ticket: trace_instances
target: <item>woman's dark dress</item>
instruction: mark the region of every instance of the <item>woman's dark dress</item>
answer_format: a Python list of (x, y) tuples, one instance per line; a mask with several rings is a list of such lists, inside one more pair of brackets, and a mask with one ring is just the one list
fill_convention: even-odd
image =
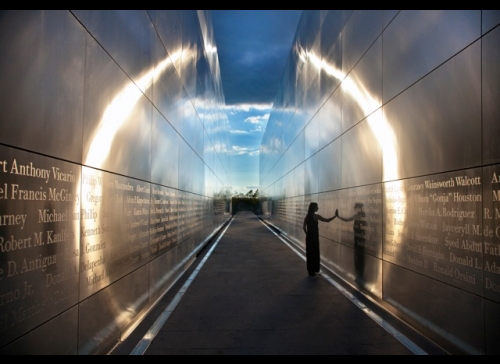
[(319, 234), (319, 224), (317, 220), (312, 216), (308, 216), (306, 219), (307, 232), (306, 239), (306, 251), (307, 265), (307, 269), (310, 274), (316, 273), (320, 271), (320, 257)]

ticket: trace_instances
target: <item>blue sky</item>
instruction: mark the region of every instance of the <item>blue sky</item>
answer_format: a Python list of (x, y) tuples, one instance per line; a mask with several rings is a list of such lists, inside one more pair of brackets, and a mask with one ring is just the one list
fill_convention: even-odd
[(287, 62), (302, 10), (211, 10), (212, 21), (228, 115), (231, 128), (232, 144), (232, 176), (233, 192), (247, 193), (250, 189), (259, 189), (259, 151), (273, 102)]

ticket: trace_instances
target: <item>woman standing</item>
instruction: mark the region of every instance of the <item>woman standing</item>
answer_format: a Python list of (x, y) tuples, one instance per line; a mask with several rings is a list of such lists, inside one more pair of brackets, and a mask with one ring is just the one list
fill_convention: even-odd
[(303, 228), (306, 235), (306, 247), (307, 269), (310, 276), (314, 276), (318, 274), (320, 270), (320, 257), (319, 234), (319, 221), (330, 222), (334, 220), (337, 216), (338, 212), (331, 218), (327, 219), (318, 214), (319, 207), (317, 203), (313, 202), (310, 203), (307, 215), (304, 220)]

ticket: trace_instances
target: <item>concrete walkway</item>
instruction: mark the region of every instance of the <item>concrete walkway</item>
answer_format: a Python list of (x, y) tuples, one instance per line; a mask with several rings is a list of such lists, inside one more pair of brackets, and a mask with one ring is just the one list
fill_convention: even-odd
[[(238, 213), (223, 235), (206, 247), (199, 259), (185, 275), (185, 279), (179, 282), (132, 335), (121, 345), (114, 350), (110, 355), (212, 355), (391, 355), (444, 354), (393, 318), (376, 307), (369, 307), (370, 301), (363, 302), (349, 299), (350, 295), (333, 282), (332, 277), (325, 274), (314, 277), (308, 277), (305, 260), (286, 244), (252, 213)], [(363, 311), (360, 306), (369, 309)]]

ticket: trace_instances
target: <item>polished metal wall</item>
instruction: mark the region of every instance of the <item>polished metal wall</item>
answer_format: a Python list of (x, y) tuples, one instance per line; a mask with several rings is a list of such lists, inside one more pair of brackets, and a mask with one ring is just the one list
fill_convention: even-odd
[(339, 219), (320, 225), (322, 263), (347, 281), (381, 301), (385, 307), (453, 353), (498, 354), (500, 315), (500, 133), (500, 11), (496, 10), (306, 10), (303, 14), (261, 147), (260, 184), (264, 217), (279, 228), (300, 246), (306, 246), (302, 223), (311, 200), (319, 203), (321, 214), (330, 218), (337, 208), (346, 222)]
[(120, 342), (185, 270), (198, 252), (229, 218), (230, 137), (209, 11), (190, 10), (31, 10), (15, 11), (1, 10), (0, 15), (0, 119), (0, 354), (104, 354)]

